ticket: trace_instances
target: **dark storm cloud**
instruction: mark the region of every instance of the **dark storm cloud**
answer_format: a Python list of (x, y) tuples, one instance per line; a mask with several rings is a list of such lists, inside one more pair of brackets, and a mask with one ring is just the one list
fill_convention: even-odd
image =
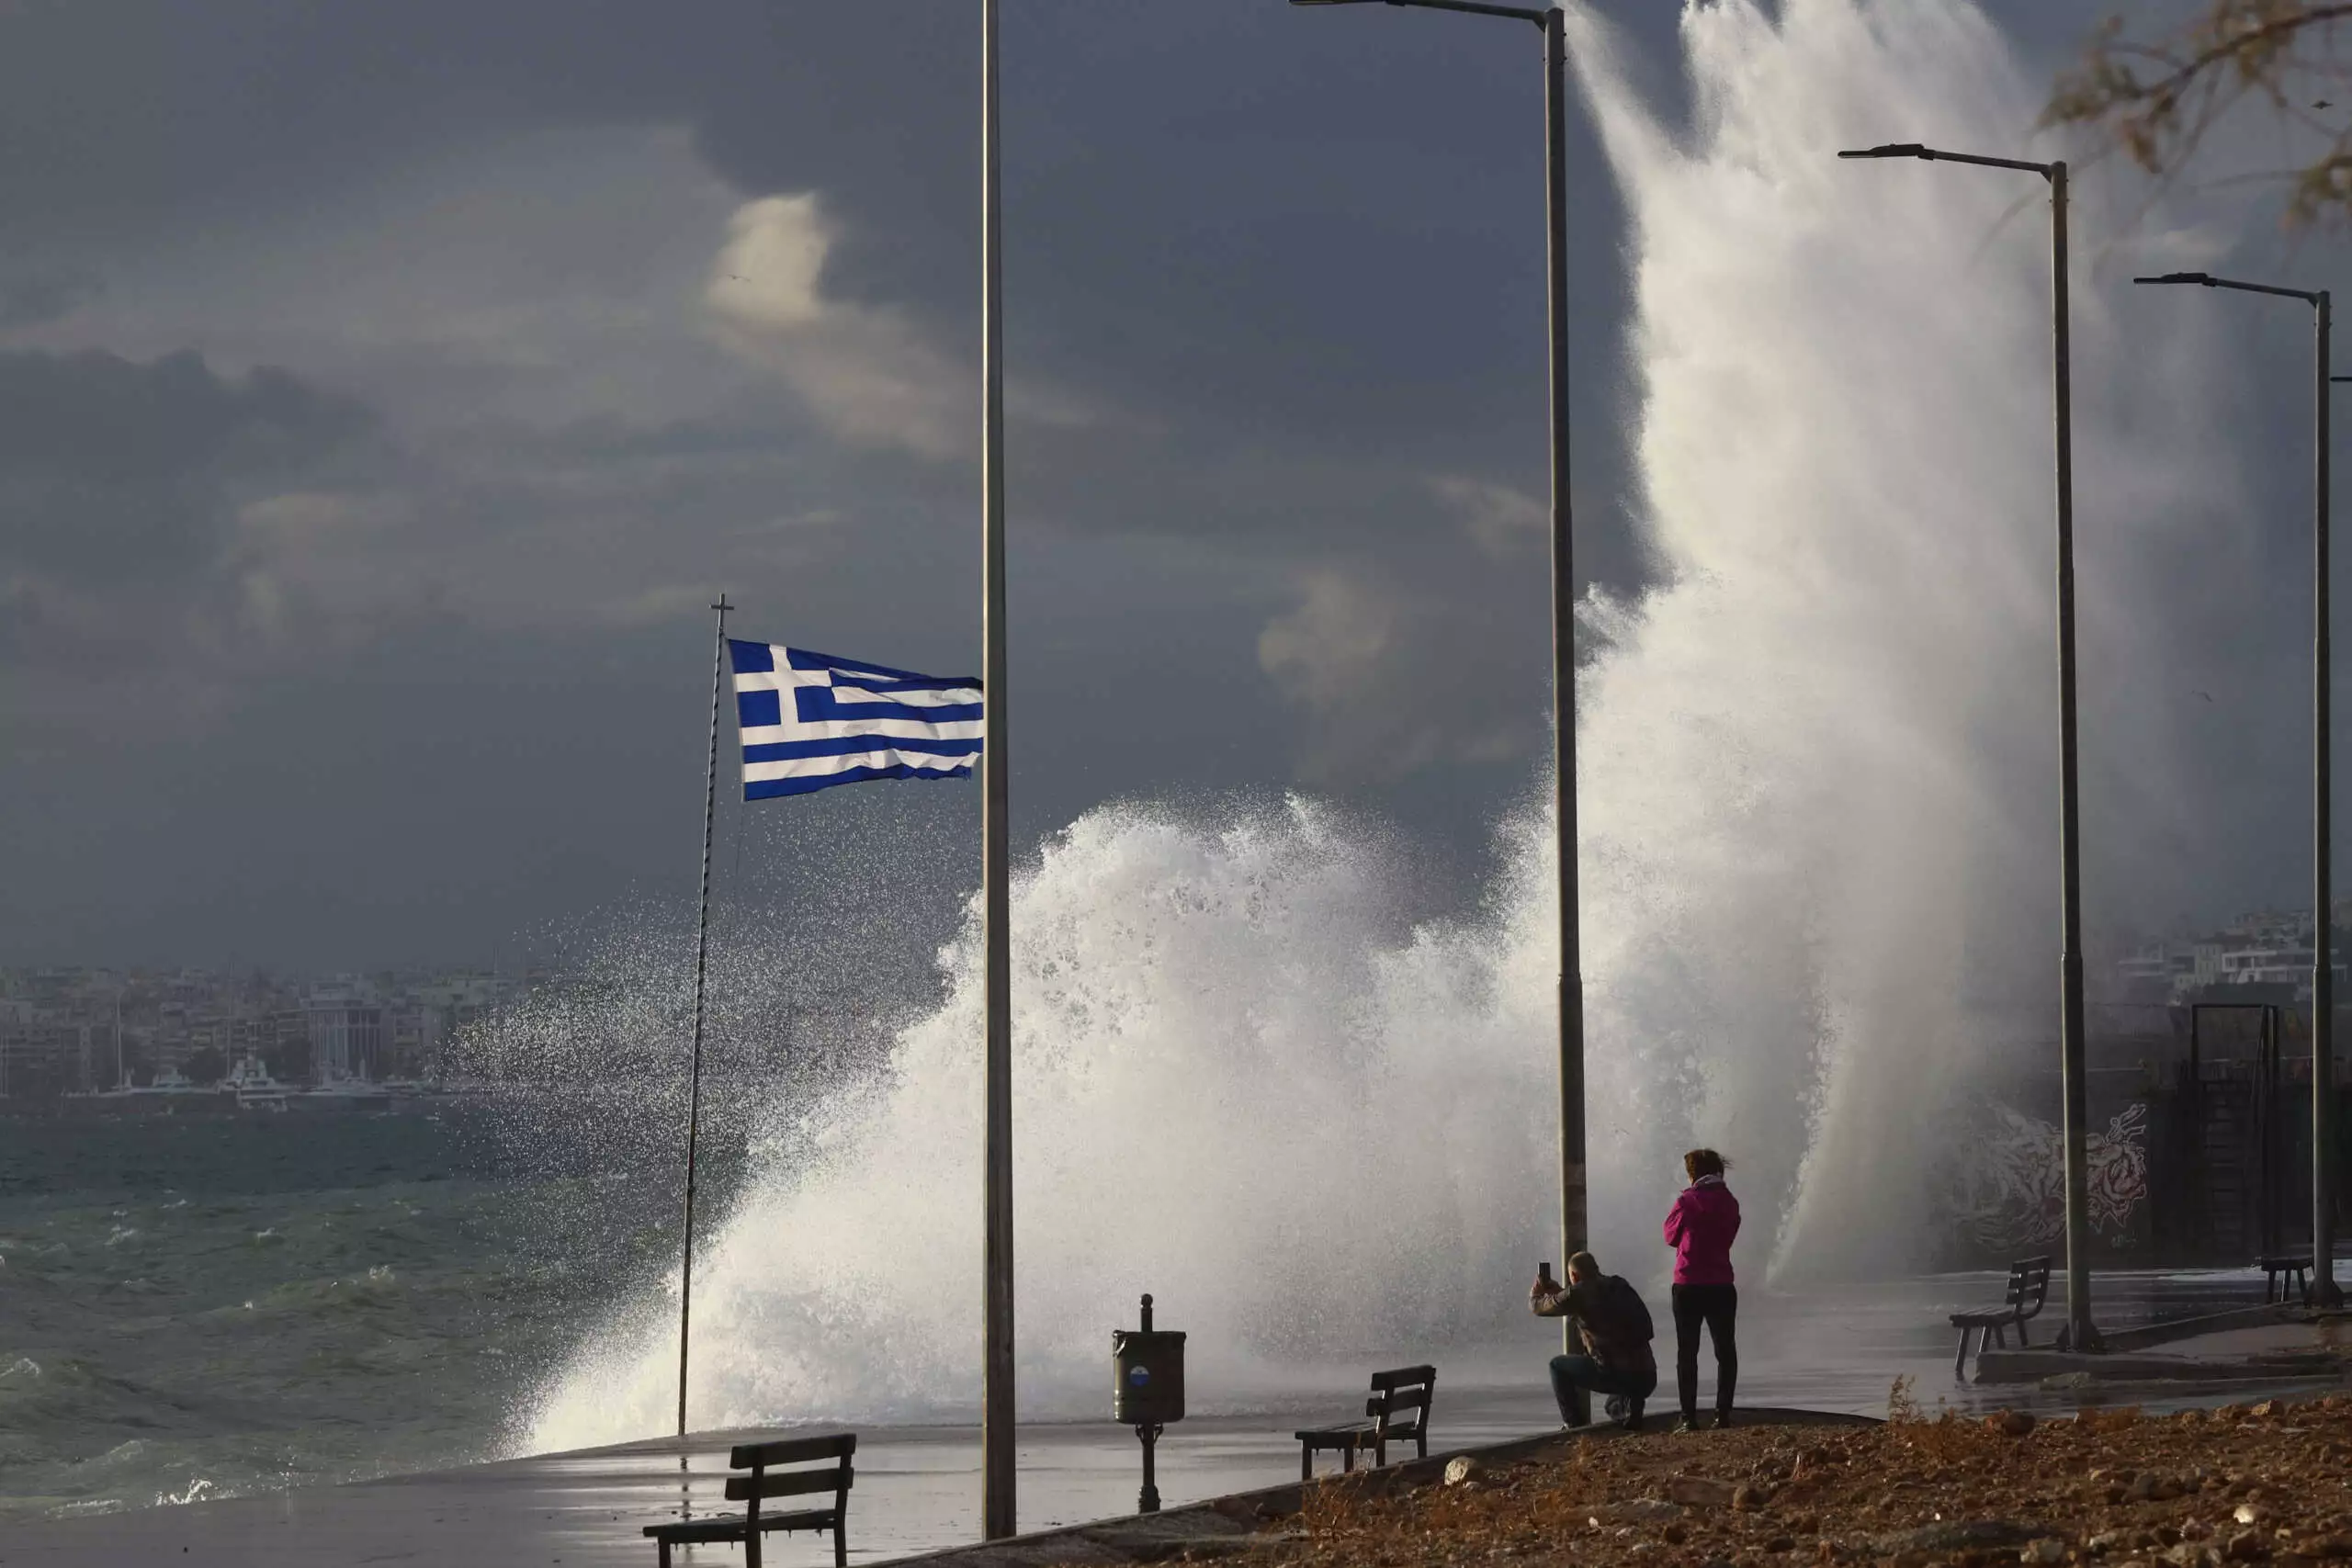
[(223, 378), (191, 353), (141, 365), (107, 354), (0, 353), (0, 590), (6, 603), (0, 661), (81, 669), (132, 655), (144, 631), (173, 637), (220, 586), (241, 498), (312, 469), (370, 429), (367, 409), (274, 368)]
[(434, 156), (546, 125), (684, 121), (700, 127), (720, 167), (795, 186), (836, 184), (879, 212), (908, 204), (896, 181), (872, 177), (898, 166), (919, 175), (938, 160), (907, 154), (969, 124), (971, 18), (943, 25), (943, 8), (925, 0), (865, 0), (823, 9), (749, 0), (706, 0), (688, 10), (610, 0), (510, 0), (495, 6), (435, 0), (314, 6), (304, 0), (221, 0), (198, 8), (161, 0), (103, 6), (41, 5), (11, 8), (0, 65), (0, 207), (8, 229), (36, 233), (131, 231), (251, 219)]
[(13, 276), (0, 276), (0, 333), (50, 321), (64, 315), (100, 291), (95, 277), (61, 272), (40, 272)]
[(368, 412), (351, 400), (319, 391), (282, 370), (264, 367), (241, 378), (222, 378), (191, 352), (141, 365), (96, 352), (79, 354), (0, 353), (0, 550), (17, 568), (76, 578), (148, 577), (204, 558), (219, 548), (227, 521), (224, 497), (234, 484), (297, 472), (368, 428)]

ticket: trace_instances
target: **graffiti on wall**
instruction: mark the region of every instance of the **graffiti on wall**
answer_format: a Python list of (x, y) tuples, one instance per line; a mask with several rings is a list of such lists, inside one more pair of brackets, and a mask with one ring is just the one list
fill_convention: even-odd
[[(2061, 1241), (2064, 1226), (2064, 1143), (2059, 1126), (1998, 1103), (1991, 1106), (1984, 1127), (1954, 1161), (1948, 1200), (1956, 1228), (1971, 1244), (1990, 1252), (2013, 1254)], [(2121, 1247), (2132, 1244), (2133, 1218), (2148, 1196), (2148, 1105), (2135, 1102), (2114, 1117), (2104, 1132), (2091, 1131), (2086, 1138), (2089, 1222), (2093, 1234)]]

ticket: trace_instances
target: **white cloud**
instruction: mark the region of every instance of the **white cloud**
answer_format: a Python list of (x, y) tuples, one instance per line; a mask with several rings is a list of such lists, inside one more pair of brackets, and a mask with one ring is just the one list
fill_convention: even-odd
[(435, 594), (408, 559), (403, 535), (414, 525), (413, 507), (402, 497), (304, 490), (273, 495), (241, 507), (229, 561), (236, 582), (238, 628), (266, 646), (322, 637), (343, 646), (363, 640), (387, 623), (429, 607)]
[(1299, 575), (1297, 604), (1266, 624), (1258, 641), (1259, 664), (1284, 697), (1305, 713), (1307, 722), (1302, 771), (1312, 781), (1329, 782), (1402, 774), (1441, 760), (1492, 762), (1524, 751), (1534, 729), (1522, 716), (1493, 702), (1498, 682), (1479, 665), (1483, 614), (1372, 573), (1313, 569)]
[(1426, 481), (1433, 497), (1452, 513), (1485, 553), (1498, 558), (1514, 555), (1532, 543), (1549, 539), (1550, 510), (1547, 503), (1511, 487), (1459, 476), (1433, 476)]
[(933, 460), (960, 457), (974, 443), (978, 424), (978, 376), (935, 346), (899, 311), (828, 298), (823, 288), (825, 267), (838, 236), (816, 193), (765, 197), (741, 205), (729, 220), (728, 237), (713, 264), (704, 296), (727, 346), (781, 376), (832, 433), (851, 441), (905, 449)]
[(1298, 604), (1269, 623), (1259, 637), (1259, 663), (1285, 695), (1316, 710), (1341, 708), (1371, 696), (1382, 662), (1393, 646), (1400, 613), (1394, 600), (1361, 581), (1331, 570), (1312, 570), (1303, 577)]

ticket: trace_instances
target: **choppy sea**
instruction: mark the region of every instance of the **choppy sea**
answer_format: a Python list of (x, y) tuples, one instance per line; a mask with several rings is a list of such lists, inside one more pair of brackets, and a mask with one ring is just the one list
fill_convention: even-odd
[(0, 1117), (0, 1519), (107, 1511), (413, 1471), (492, 1456), (507, 1439), (540, 1380), (616, 1295), (673, 1259), (673, 1184), (582, 1156), (556, 1166), (518, 1147), (487, 1106), (427, 1111), (97, 1119)]

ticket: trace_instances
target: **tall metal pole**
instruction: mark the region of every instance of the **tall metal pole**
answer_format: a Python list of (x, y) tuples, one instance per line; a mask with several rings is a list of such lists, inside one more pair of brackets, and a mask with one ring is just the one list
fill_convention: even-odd
[(2343, 1298), (2334, 1278), (2333, 1038), (2331, 736), (2330, 623), (2330, 434), (2332, 298), (2324, 289), (2315, 295), (2315, 343), (2313, 730), (2314, 740), (2313, 852), (2314, 929), (2312, 1060), (2312, 1298), (2322, 1305), (2339, 1306)]
[(724, 593), (713, 608), (717, 615), (695, 956), (683, 1231), (677, 1433), (682, 1438), (687, 1432), (687, 1404), (700, 1067), (705, 1016), (707, 923), (715, 805), (715, 787), (722, 674), (726, 650), (725, 620), (729, 606)]
[(1009, 868), (1006, 648), (1004, 422), (1001, 259), (999, 0), (983, 0), (984, 491), (983, 817), (985, 1049), (984, 1245), (983, 1529), (986, 1540), (1015, 1534), (1014, 1328), (1009, 924)]
[(2061, 728), (2062, 1067), (2064, 1209), (2067, 1280), (2066, 1345), (2079, 1354), (2103, 1348), (2090, 1311), (2087, 1200), (2085, 969), (2081, 945), (2076, 673), (2075, 654), (2067, 164), (2060, 161), (2046, 167), (2052, 205), (2052, 236), (2057, 623)]
[[(1570, 465), (1566, 130), (1565, 16), (1555, 9), (1545, 12), (1543, 28), (1544, 59), (1548, 263), (1553, 704), (1555, 745), (1559, 964), (1557, 988), (1561, 1249), (1563, 1260), (1585, 1249), (1589, 1239), (1577, 791), (1575, 594)], [(1577, 1389), (1577, 1424), (1589, 1420), (1589, 1395)], [(1568, 1351), (1577, 1351), (1573, 1320), (1564, 1319), (1564, 1341)]]

